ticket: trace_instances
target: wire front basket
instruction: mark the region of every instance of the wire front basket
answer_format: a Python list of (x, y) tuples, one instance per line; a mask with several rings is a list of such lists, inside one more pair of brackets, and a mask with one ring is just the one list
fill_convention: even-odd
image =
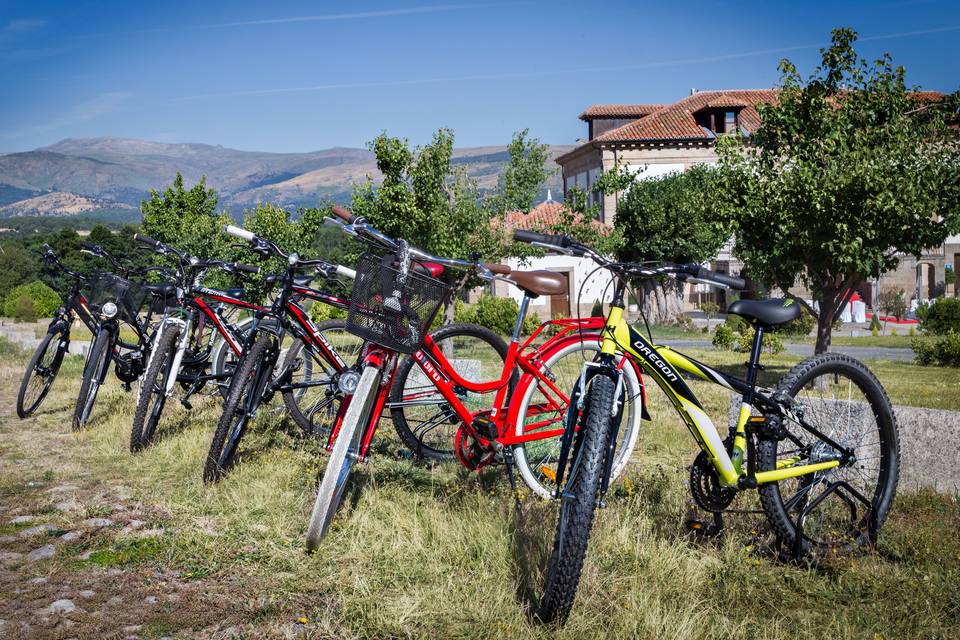
[(148, 294), (140, 284), (123, 278), (114, 274), (101, 272), (93, 275), (90, 280), (90, 291), (89, 302), (98, 308), (107, 302), (114, 302), (118, 308), (117, 318), (132, 324), (136, 322), (139, 310), (143, 307)]
[(358, 259), (352, 296), (345, 329), (361, 338), (400, 353), (411, 354), (420, 348), (436, 314), (449, 298), (454, 289), (438, 280), (415, 271), (412, 266), (401, 283), (402, 273), (392, 265), (392, 256), (385, 259), (369, 254), (364, 254)]

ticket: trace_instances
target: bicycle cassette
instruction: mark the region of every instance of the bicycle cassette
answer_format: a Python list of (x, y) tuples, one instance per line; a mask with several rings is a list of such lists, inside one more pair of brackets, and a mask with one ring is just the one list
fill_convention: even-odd
[(715, 467), (705, 452), (701, 451), (697, 456), (690, 468), (690, 487), (691, 493), (698, 506), (706, 511), (714, 513), (722, 512), (730, 505), (736, 495), (735, 489), (722, 486)]

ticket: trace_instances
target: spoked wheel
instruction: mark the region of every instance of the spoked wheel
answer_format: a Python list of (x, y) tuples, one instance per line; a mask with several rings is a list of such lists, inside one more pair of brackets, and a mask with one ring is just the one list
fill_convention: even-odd
[[(321, 436), (329, 435), (343, 396), (337, 387), (336, 366), (315, 346), (305, 347), (302, 341), (297, 340), (288, 348), (281, 371), (291, 370), (290, 389), (283, 392), (283, 400), (292, 417), (306, 433)], [(344, 320), (330, 320), (316, 325), (319, 331), (327, 341), (345, 366), (349, 368), (355, 363), (364, 341), (346, 331)]]
[[(565, 346), (545, 357), (541, 368), (550, 382), (535, 380), (524, 390), (515, 430), (515, 436), (525, 436), (562, 429), (567, 406), (566, 400), (578, 382), (584, 363), (592, 361), (599, 350), (600, 344), (598, 339), (585, 339)], [(513, 448), (514, 460), (522, 478), (529, 488), (542, 498), (551, 498), (556, 488), (556, 475), (562, 437), (558, 434), (548, 437), (529, 440)], [(622, 400), (626, 403), (622, 412), (610, 481), (618, 478), (630, 460), (640, 432), (642, 412), (642, 392), (641, 381), (632, 365), (618, 356), (618, 364), (622, 364), (623, 379)]]
[(571, 449), (559, 505), (553, 549), (545, 576), (542, 596), (535, 610), (536, 617), (542, 622), (564, 622), (569, 615), (578, 586), (596, 509), (603, 472), (605, 453), (609, 441), (612, 424), (611, 413), (614, 406), (615, 382), (604, 375), (596, 375), (590, 381), (585, 392), (585, 403)]
[(75, 431), (83, 429), (86, 425), (89, 419), (100, 387), (105, 378), (111, 354), (112, 333), (107, 329), (101, 329), (97, 334), (91, 346), (85, 363), (82, 381), (74, 413), (72, 426)]
[[(889, 511), (895, 495), (899, 470), (899, 441), (893, 407), (876, 377), (859, 361), (840, 354), (821, 354), (798, 364), (780, 381), (779, 390), (794, 398), (803, 421), (853, 453), (853, 459), (841, 466), (812, 474), (763, 485), (759, 489), (762, 506), (781, 544), (784, 554), (798, 559), (809, 554), (818, 555), (828, 552), (849, 551), (873, 542)], [(809, 432), (793, 421), (785, 420), (786, 437), (781, 440), (762, 440), (759, 444), (759, 468), (765, 471), (837, 459), (840, 453), (826, 441)]]
[(205, 482), (217, 482), (225, 476), (234, 463), (239, 443), (261, 402), (263, 391), (271, 376), (271, 371), (265, 369), (269, 366), (266, 357), (274, 338), (269, 334), (262, 334), (241, 360), (233, 377), (223, 412), (216, 428), (206, 460), (203, 477)]
[(16, 410), (18, 415), (21, 419), (32, 415), (39, 407), (45, 398), (57, 376), (69, 343), (68, 326), (63, 325), (54, 328), (45, 335), (35, 351), (24, 373), (18, 394)]
[[(449, 460), (454, 459), (456, 436), (461, 420), (413, 358), (407, 357), (399, 366), (391, 392), (389, 403), (395, 428), (402, 442), (416, 455), (435, 460)], [(440, 349), (459, 376), (470, 382), (489, 382), (501, 379), (508, 346), (499, 335), (481, 326), (457, 324), (444, 327), (431, 334)], [(465, 389), (457, 389), (458, 398), (470, 410), (475, 412), (492, 405), (492, 398), (496, 390), (486, 394), (473, 393)], [(510, 383), (511, 387), (517, 382), (515, 374)]]
[(379, 389), (381, 372), (379, 368), (372, 366), (366, 366), (363, 371), (355, 393), (352, 397), (325, 468), (322, 473), (307, 532), (307, 547), (310, 552), (316, 550), (341, 502), (352, 467), (359, 457), (360, 444), (370, 419), (370, 415)]
[(180, 334), (180, 328), (169, 324), (157, 339), (147, 372), (144, 377), (131, 430), (130, 448), (132, 452), (136, 452), (149, 445), (153, 439), (166, 401), (166, 389), (177, 348), (177, 339)]

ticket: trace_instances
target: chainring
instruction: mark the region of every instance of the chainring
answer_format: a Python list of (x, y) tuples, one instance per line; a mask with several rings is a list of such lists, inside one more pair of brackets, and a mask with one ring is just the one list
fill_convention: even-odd
[(724, 511), (732, 502), (737, 493), (735, 489), (722, 486), (715, 467), (705, 452), (701, 451), (697, 456), (690, 468), (690, 487), (691, 493), (698, 506), (708, 512), (717, 513)]
[(455, 442), (455, 453), (457, 458), (463, 466), (470, 470), (477, 471), (488, 465), (495, 460), (496, 452), (481, 444), (480, 440), (472, 435), (462, 426), (456, 431)]

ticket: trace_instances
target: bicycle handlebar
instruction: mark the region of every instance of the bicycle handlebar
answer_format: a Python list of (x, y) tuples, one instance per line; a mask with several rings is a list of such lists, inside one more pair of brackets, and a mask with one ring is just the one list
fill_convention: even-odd
[[(343, 276), (354, 280), (356, 276), (355, 271), (346, 267), (321, 260), (314, 260), (302, 259), (295, 253), (288, 254), (284, 252), (272, 241), (260, 237), (248, 230), (232, 225), (225, 225), (224, 230), (227, 234), (250, 243), (253, 251), (265, 256), (271, 254), (286, 260), (291, 269), (299, 269), (314, 268), (325, 277), (329, 277), (335, 274)], [(250, 267), (256, 269), (259, 274), (259, 267)]]

